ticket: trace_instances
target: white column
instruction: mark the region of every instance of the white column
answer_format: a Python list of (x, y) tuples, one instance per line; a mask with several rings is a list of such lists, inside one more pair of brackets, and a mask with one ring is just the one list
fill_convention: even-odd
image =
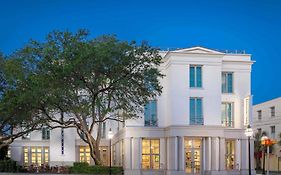
[(141, 138), (132, 138), (132, 169), (137, 170), (141, 169), (140, 168), (141, 162)]
[(177, 137), (169, 137), (167, 140), (167, 165), (168, 165), (167, 169), (170, 170), (177, 170), (178, 164), (178, 150)]
[(247, 171), (248, 169), (248, 159), (249, 161), (248, 156), (248, 146), (247, 146), (248, 144), (247, 139), (242, 139), (240, 140), (241, 146), (241, 165), (240, 163), (241, 167), (242, 172), (243, 171)]
[(212, 161), (211, 166), (212, 164), (211, 168), (212, 166), (211, 170), (214, 171), (218, 171), (219, 169), (219, 138), (217, 137), (212, 137), (212, 150), (211, 148), (212, 152)]
[(124, 141), (124, 166), (125, 169), (130, 170), (132, 169), (132, 145), (131, 138), (125, 138)]
[(185, 167), (185, 159), (184, 144), (184, 137), (178, 137), (178, 170), (180, 171), (184, 171)]
[(166, 169), (167, 167), (166, 161), (167, 159), (167, 153), (166, 142), (166, 138), (160, 138), (160, 169)]
[(241, 144), (239, 139), (236, 139), (235, 142), (235, 155), (236, 165), (236, 169), (240, 170), (241, 168)]
[(219, 154), (220, 152), (220, 170), (223, 171), (225, 170), (225, 150), (226, 152), (225, 147), (225, 138), (220, 138), (220, 146), (219, 150), (220, 148)]
[(212, 163), (211, 165), (212, 159), (212, 152), (211, 145), (212, 145), (211, 141), (211, 137), (205, 138), (206, 141), (204, 142), (206, 143), (205, 150), (205, 170), (210, 171), (211, 169)]

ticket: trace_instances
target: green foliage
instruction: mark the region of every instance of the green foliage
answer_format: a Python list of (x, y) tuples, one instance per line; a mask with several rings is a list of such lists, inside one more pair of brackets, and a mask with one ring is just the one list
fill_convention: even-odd
[(0, 172), (20, 172), (22, 169), (15, 161), (11, 160), (0, 160)]
[[(70, 169), (70, 173), (85, 174), (108, 174), (109, 172), (109, 167), (107, 166), (89, 166), (89, 164), (87, 163), (76, 162)], [(112, 174), (121, 174), (123, 170), (123, 168), (121, 167), (111, 167), (111, 170)]]
[[(0, 160), (4, 160), (6, 157), (7, 159), (8, 147), (9, 146), (5, 146), (1, 148), (0, 149)], [(0, 142), (0, 144), (1, 144), (1, 143)]]

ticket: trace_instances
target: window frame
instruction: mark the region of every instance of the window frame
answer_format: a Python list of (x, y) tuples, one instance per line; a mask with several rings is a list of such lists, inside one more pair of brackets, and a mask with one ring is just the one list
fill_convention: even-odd
[[(193, 89), (194, 88), (203, 88), (203, 65), (197, 65), (191, 64), (189, 67), (189, 87)], [(201, 82), (201, 86), (197, 85), (197, 78), (198, 80), (197, 72), (197, 68), (201, 67), (199, 68), (201, 68), (201, 74), (200, 78)], [(194, 67), (194, 86), (191, 85), (191, 68)]]
[[(151, 100), (150, 100), (145, 104), (144, 109), (144, 126), (147, 127), (157, 127), (158, 125), (158, 109), (157, 104), (158, 106), (158, 101), (157, 99), (153, 99)], [(146, 106), (152, 103), (153, 102), (155, 102), (155, 111), (156, 117), (155, 115), (155, 120), (152, 119), (152, 112), (150, 111), (152, 111), (150, 108), (149, 115), (150, 113), (149, 117), (149, 120), (146, 120), (146, 112), (145, 112), (147, 108)]]
[(262, 120), (262, 110), (259, 110), (257, 111), (258, 115), (258, 119), (259, 121)]
[[(204, 112), (203, 105), (204, 107), (203, 101), (203, 97), (190, 97), (189, 100), (189, 125), (204, 125)], [(193, 99), (195, 100), (194, 111), (195, 115), (194, 122), (192, 122), (191, 113), (191, 100)], [(197, 115), (198, 111), (197, 110), (197, 100), (200, 99), (201, 101), (201, 114), (202, 114), (201, 118), (198, 118)], [(200, 122), (201, 119), (201, 124)]]
[(271, 117), (275, 117), (276, 113), (276, 111), (275, 106), (271, 106), (270, 109), (270, 115)]
[[(160, 138), (142, 138), (141, 142), (142, 140), (141, 146), (142, 144), (143, 145), (143, 142), (144, 140), (148, 140), (149, 142), (149, 153), (143, 153), (143, 146), (142, 145), (141, 156), (141, 169), (146, 170), (160, 170), (160, 154), (161, 150), (160, 149)], [(154, 141), (157, 140), (158, 142), (158, 147), (159, 151), (158, 154), (154, 153), (152, 153), (152, 141)], [(149, 168), (144, 168), (143, 165), (143, 156), (149, 156)], [(153, 166), (153, 156), (157, 156), (159, 157), (158, 168), (159, 169), (155, 168), (151, 168), (156, 166)]]
[[(231, 108), (231, 123), (230, 121), (231, 125), (229, 126), (228, 126), (226, 122), (226, 125), (222, 118), (224, 116), (221, 116), (221, 122), (222, 126), (227, 127), (229, 127), (233, 128), (235, 123), (234, 122), (234, 102), (222, 102), (221, 105), (225, 105), (223, 104), (227, 105), (225, 104), (230, 104)], [(224, 117), (228, 118), (227, 114), (226, 116)], [(227, 111), (225, 112), (227, 113)], [(227, 121), (226, 119), (225, 121)]]
[[(236, 145), (235, 140), (231, 139), (225, 139), (225, 169), (228, 171), (236, 170), (236, 163), (235, 165), (236, 159), (236, 154), (235, 156), (236, 149)], [(233, 144), (233, 151), (234, 149), (233, 153), (227, 153), (227, 144), (228, 142), (232, 142)], [(233, 155), (233, 165), (228, 165), (227, 159), (232, 158)], [(228, 168), (231, 166), (233, 166), (233, 168)]]
[[(276, 126), (274, 125), (272, 126), (270, 126), (270, 133), (272, 138), (275, 139), (276, 130)], [(273, 131), (274, 131), (274, 132), (273, 133)]]
[[(222, 83), (221, 88), (221, 92), (224, 94), (233, 94), (234, 92), (234, 72), (227, 71), (223, 71), (221, 75), (222, 75), (221, 78), (222, 78), (221, 81), (221, 85)], [(228, 81), (228, 75), (230, 74), (232, 75), (232, 79), (231, 86), (232, 88), (230, 93), (228, 90), (228, 86), (229, 88)], [(225, 82), (226, 88), (225, 86), (226, 91), (224, 91), (223, 84), (223, 80), (224, 74), (226, 74), (225, 81)]]

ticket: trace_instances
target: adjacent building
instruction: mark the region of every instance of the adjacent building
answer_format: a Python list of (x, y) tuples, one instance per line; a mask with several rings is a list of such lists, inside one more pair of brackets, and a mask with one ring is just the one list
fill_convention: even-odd
[[(145, 105), (145, 111), (142, 117), (134, 120), (127, 120), (124, 124), (111, 121), (103, 124), (104, 139), (102, 141), (100, 149), (104, 164), (109, 163), (109, 143), (107, 137), (107, 133), (110, 127), (114, 133), (112, 141), (112, 165), (117, 166), (123, 166), (126, 175), (155, 174), (179, 175), (188, 174), (248, 174), (248, 143), (245, 134), (245, 126), (251, 123), (251, 67), (253, 63), (249, 54), (241, 53), (225, 53), (201, 47), (194, 47), (190, 48), (159, 52), (163, 58), (163, 62), (159, 69), (165, 76), (160, 80), (163, 87), (163, 94)], [(48, 163), (52, 166), (59, 165), (68, 165), (78, 161), (84, 161), (92, 163), (89, 153), (89, 149), (77, 135), (75, 129), (57, 129), (49, 131), (43, 127), (42, 131), (33, 132), (26, 138), (16, 140), (11, 146), (11, 157), (24, 165)], [(253, 159), (253, 143), (251, 149), (251, 159)]]
[[(255, 130), (256, 133), (263, 134), (263, 133), (267, 135), (270, 139), (276, 140), (278, 142), (280, 141), (281, 137), (281, 97), (279, 97), (253, 106), (253, 126)], [(272, 151), (269, 156), (270, 160), (269, 166), (269, 170), (274, 171), (280, 171), (281, 169), (281, 148), (279, 144), (278, 143), (273, 146), (273, 147)]]

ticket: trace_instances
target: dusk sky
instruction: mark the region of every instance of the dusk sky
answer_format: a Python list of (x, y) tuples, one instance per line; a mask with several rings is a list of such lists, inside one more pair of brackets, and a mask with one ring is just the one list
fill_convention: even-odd
[(69, 30), (74, 32), (82, 28), (88, 29), (91, 33), (91, 37), (103, 34), (116, 34), (119, 39), (124, 40), (148, 41), (152, 45), (163, 49), (172, 48), (181, 48), (195, 46), (201, 46), (213, 49), (230, 50), (246, 50), (246, 53), (252, 54), (252, 59), (256, 61), (253, 67), (252, 76), (252, 92), (255, 104), (281, 96), (281, 50), (281, 0), (254, 0), (250, 1), (242, 0), (232, 0), (186, 1), (180, 1), (176, 0), (170, 1), (161, 0), (157, 1), (149, 0), (135, 1), (131, 0), (126, 1), (118, 0), (107, 1), (83, 0), (7, 0), (2, 0), (0, 3), (0, 51), (7, 55), (24, 46), (31, 38), (37, 40), (43, 41), (47, 33), (54, 30)]

